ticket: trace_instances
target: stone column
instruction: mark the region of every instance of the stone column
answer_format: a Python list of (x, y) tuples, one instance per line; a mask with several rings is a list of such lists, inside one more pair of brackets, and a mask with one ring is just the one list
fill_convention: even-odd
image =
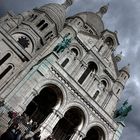
[(123, 130), (125, 126), (126, 125), (122, 122), (118, 122), (119, 125), (117, 130), (114, 136), (113, 140), (119, 140), (121, 136)]
[(82, 140), (85, 136), (81, 131), (77, 130), (76, 131), (70, 139), (71, 140)]
[(43, 123), (42, 127), (41, 128), (42, 134), (41, 134), (43, 138), (45, 138), (49, 136), (53, 131), (53, 129), (58, 122), (63, 116), (59, 111), (54, 109), (52, 113), (52, 115), (51, 113)]
[(31, 101), (39, 94), (34, 88), (32, 92), (31, 93), (31, 94), (26, 95), (24, 99), (23, 97), (23, 100), (19, 105), (14, 108), (15, 110), (21, 113), (25, 111), (27, 106), (28, 106)]

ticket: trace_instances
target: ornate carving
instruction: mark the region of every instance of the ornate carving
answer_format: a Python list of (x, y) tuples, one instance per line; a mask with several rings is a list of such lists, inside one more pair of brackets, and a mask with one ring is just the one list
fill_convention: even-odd
[(25, 37), (20, 37), (18, 40), (19, 43), (24, 49), (29, 47), (29, 39), (28, 39)]
[[(71, 89), (72, 94), (78, 95), (77, 96), (90, 110), (95, 113), (95, 115), (99, 118), (106, 124), (114, 131), (115, 131), (114, 127), (112, 126), (110, 122), (109, 122), (104, 118), (105, 117), (101, 115), (99, 111), (98, 113), (98, 109), (97, 111), (92, 104), (88, 101), (75, 89), (74, 88), (68, 81), (66, 82), (66, 80), (64, 80), (64, 78), (56, 69), (52, 67), (52, 70), (54, 74), (58, 77), (61, 77), (64, 84), (67, 83), (69, 83), (68, 84), (68, 88)], [(74, 97), (75, 99), (75, 96)]]
[(75, 101), (76, 101), (76, 96), (75, 98), (74, 94), (70, 93), (72, 94), (68, 94), (68, 99), (67, 99), (69, 103)]
[(110, 78), (114, 83), (115, 81), (115, 80), (111, 74), (105, 69), (104, 71)]

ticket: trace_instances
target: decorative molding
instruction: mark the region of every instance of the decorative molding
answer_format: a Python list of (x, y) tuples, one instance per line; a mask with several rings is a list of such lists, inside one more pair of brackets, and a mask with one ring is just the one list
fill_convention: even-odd
[(104, 71), (110, 78), (114, 83), (115, 81), (115, 80), (111, 74), (105, 69)]
[(63, 76), (53, 67), (51, 67), (51, 71), (53, 72), (56, 77), (58, 77), (59, 81), (60, 79), (61, 81), (67, 88), (71, 90), (72, 94), (76, 95), (78, 98), (79, 99), (84, 103), (87, 107), (88, 108), (102, 121), (108, 126), (111, 130), (116, 131), (116, 130), (107, 119), (103, 118), (105, 117), (92, 105), (88, 100), (87, 101), (85, 97), (80, 94), (82, 93), (78, 93), (80, 92), (76, 90)]
[(89, 50), (87, 48), (78, 37), (75, 37), (75, 38), (80, 45), (87, 51)]

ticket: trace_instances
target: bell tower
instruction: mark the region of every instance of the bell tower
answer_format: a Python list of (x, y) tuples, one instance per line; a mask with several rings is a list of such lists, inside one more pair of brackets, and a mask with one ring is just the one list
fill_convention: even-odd
[[(2, 95), (5, 99), (5, 111), (7, 106), (20, 113), (24, 113), (31, 119), (39, 125), (38, 129), (41, 129), (41, 135), (42, 139), (48, 138), (50, 137), (57, 140), (118, 140), (122, 132), (124, 125), (118, 122), (114, 119), (114, 115), (118, 101), (119, 101), (126, 83), (130, 75), (128, 66), (119, 70), (117, 64), (121, 59), (121, 55), (114, 55), (119, 43), (117, 36), (117, 32), (113, 32), (105, 28), (102, 18), (107, 12), (108, 8), (108, 5), (102, 6), (98, 12), (82, 12), (66, 18), (66, 9), (73, 4), (73, 0), (67, 0), (62, 4), (48, 4), (41, 7), (30, 12), (26, 12), (17, 16), (16, 20), (19, 19), (17, 26), (7, 32), (8, 35), (17, 47), (15, 52), (19, 53), (21, 51), (24, 59), (20, 63), (20, 61), (13, 63), (15, 66), (19, 63), (19, 76), (12, 79), (14, 82), (10, 84), (8, 88), (2, 91)], [(7, 54), (1, 59), (0, 64), (2, 65), (9, 60), (11, 54)], [(1, 23), (6, 22), (2, 18)], [(2, 31), (6, 33), (5, 29), (1, 29)], [(24, 63), (25, 67), (20, 66)], [(15, 19), (14, 17), (10, 19)], [(21, 59), (22, 57), (17, 58)]]

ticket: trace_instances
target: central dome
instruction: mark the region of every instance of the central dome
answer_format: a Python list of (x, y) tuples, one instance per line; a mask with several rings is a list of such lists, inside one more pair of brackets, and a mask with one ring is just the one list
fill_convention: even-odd
[(64, 28), (63, 27), (66, 17), (66, 10), (63, 5), (52, 3), (48, 4), (47, 4), (41, 7), (40, 8), (41, 11), (43, 11), (56, 23), (58, 31), (60, 31)]
[(53, 3), (47, 4), (39, 8), (39, 9), (47, 14), (47, 16), (49, 16), (55, 23), (57, 27), (58, 31), (61, 31), (63, 28), (66, 18), (66, 9), (73, 4), (74, 0), (64, 0), (66, 1), (62, 4)]
[(104, 24), (101, 18), (97, 13), (89, 12), (82, 12), (80, 13), (79, 13), (74, 16), (79, 17), (83, 20), (83, 21), (95, 30), (98, 35), (102, 34), (101, 33), (104, 29)]

